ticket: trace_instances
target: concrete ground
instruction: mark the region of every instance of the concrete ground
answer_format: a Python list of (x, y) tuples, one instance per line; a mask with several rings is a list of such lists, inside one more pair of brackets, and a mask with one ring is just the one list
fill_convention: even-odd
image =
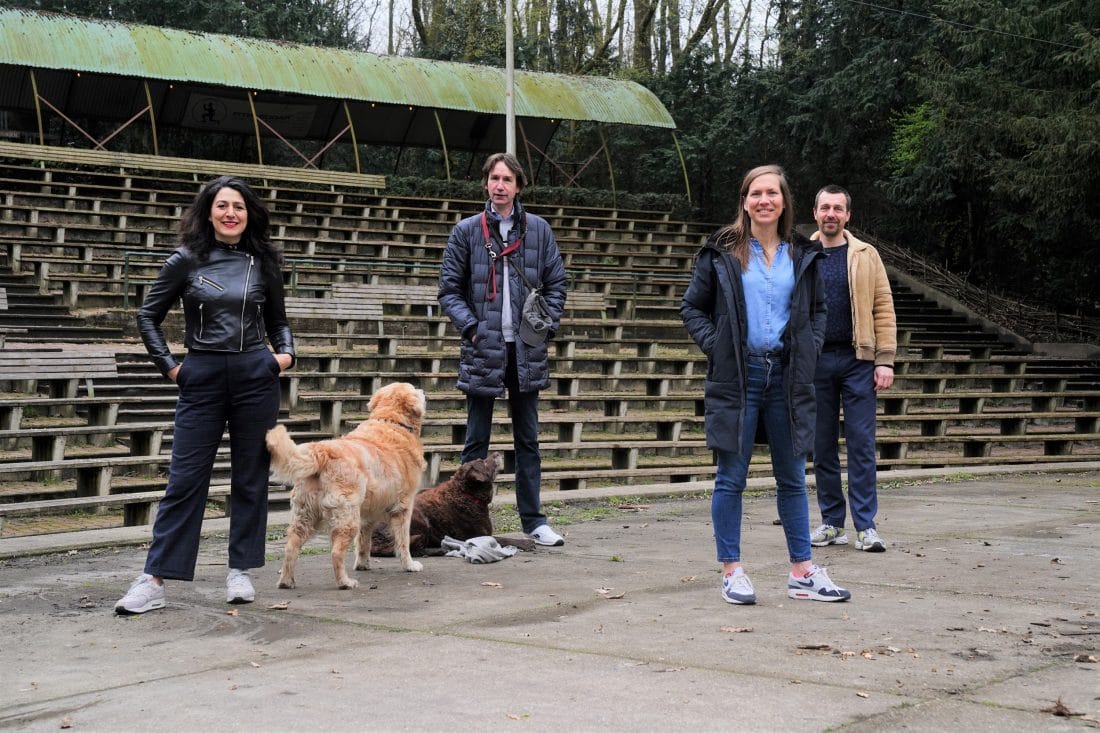
[(719, 595), (706, 485), (676, 486), (686, 494), (668, 498), (669, 486), (570, 493), (598, 503), (550, 508), (567, 545), (528, 552), (495, 564), (475, 566), (457, 558), (427, 558), (421, 574), (402, 572), (393, 558), (379, 558), (355, 590), (336, 590), (323, 541), (302, 558), (296, 590), (275, 589), (285, 515), (273, 515), (268, 564), (257, 575), (257, 603), (230, 607), (224, 603), (225, 525), (214, 522), (202, 545), (196, 583), (168, 583), (168, 608), (135, 617), (115, 617), (113, 605), (143, 565), (145, 529), (0, 541), (0, 729), (33, 731), (226, 730), (657, 730), (1080, 730), (1100, 728), (1100, 466), (1089, 464), (1039, 472), (1017, 467), (944, 477), (927, 472), (884, 472), (878, 525), (891, 547), (883, 554), (860, 553), (852, 545), (815, 549), (815, 559), (854, 594), (850, 603), (795, 602), (785, 595), (785, 547), (766, 480), (745, 504), (744, 559), (760, 600), (755, 607), (725, 605)]

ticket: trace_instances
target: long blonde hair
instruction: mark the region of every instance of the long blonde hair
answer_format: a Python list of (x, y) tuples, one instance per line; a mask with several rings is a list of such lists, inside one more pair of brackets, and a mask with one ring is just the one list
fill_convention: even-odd
[(748, 243), (751, 233), (751, 220), (744, 206), (749, 187), (755, 179), (767, 174), (773, 174), (778, 177), (783, 201), (783, 209), (778, 224), (778, 231), (783, 241), (790, 242), (793, 229), (793, 203), (789, 185), (784, 171), (779, 165), (770, 164), (756, 167), (746, 173), (741, 184), (738, 207), (739, 215), (734, 222), (722, 228), (718, 233), (718, 243), (740, 262), (742, 272), (747, 271), (749, 264), (749, 250)]

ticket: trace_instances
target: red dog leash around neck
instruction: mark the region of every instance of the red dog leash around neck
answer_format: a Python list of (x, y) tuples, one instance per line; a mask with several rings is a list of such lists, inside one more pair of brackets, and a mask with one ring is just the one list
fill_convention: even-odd
[(481, 220), (485, 246), (490, 258), (490, 268), (486, 284), (487, 300), (493, 301), (498, 293), (496, 273), (496, 262), (498, 257), (504, 257), (514, 252), (522, 245), (524, 240), (522, 236), (498, 254), (493, 249), (487, 219), (487, 214), (483, 210)]

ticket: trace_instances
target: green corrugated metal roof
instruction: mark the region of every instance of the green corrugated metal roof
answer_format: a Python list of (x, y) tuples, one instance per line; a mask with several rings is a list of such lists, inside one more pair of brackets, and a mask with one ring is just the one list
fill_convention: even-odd
[[(504, 115), (504, 70), (499, 68), (348, 51), (104, 21), (0, 8), (0, 64), (112, 74), (171, 81), (194, 81), (239, 88)], [(516, 116), (581, 120), (674, 128), (674, 121), (656, 96), (637, 83), (611, 79), (516, 71)]]

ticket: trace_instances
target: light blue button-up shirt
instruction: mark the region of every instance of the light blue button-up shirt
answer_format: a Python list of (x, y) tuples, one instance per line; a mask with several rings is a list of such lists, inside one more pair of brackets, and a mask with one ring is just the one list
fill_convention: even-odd
[(794, 263), (789, 253), (789, 242), (781, 242), (772, 262), (771, 268), (767, 267), (761, 245), (755, 238), (749, 238), (749, 267), (742, 275), (747, 315), (747, 345), (750, 355), (782, 350), (782, 337), (789, 323), (791, 299), (795, 282)]

